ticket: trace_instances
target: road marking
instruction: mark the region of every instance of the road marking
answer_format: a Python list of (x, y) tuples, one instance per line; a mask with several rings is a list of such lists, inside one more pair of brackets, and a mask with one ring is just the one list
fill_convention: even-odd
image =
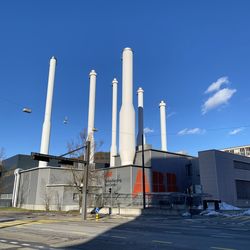
[(12, 241), (8, 243), (12, 244), (18, 244), (18, 242)]
[(46, 247), (39, 245), (41, 246), (37, 245), (39, 246), (34, 246), (34, 247), (42, 249)]
[(111, 237), (115, 238), (126, 239), (127, 237), (120, 236), (116, 236), (112, 235)]
[[(93, 234), (85, 233), (86, 232), (74, 231), (69, 231), (70, 234), (75, 234), (79, 235), (83, 236), (81, 235), (88, 236), (93, 236)], [(46, 231), (56, 232), (55, 231), (55, 229), (45, 228), (39, 228), (39, 230)], [(56, 229), (57, 232), (60, 232), (65, 233), (65, 232), (64, 230), (60, 230)]]
[(26, 243), (24, 243), (20, 245), (24, 246), (30, 246), (30, 244)]
[(18, 220), (17, 221), (13, 221), (5, 222), (0, 224), (0, 228), (12, 227), (15, 226), (25, 224), (30, 223), (33, 221), (22, 220), (24, 221)]
[(8, 241), (6, 240), (0, 240), (0, 242), (2, 242), (6, 243)]
[(182, 232), (172, 231), (163, 231), (166, 233), (179, 234)]
[(168, 244), (172, 244), (172, 242), (164, 241), (156, 240), (152, 240), (152, 242), (157, 243)]
[(211, 249), (224, 250), (237, 250), (235, 249), (229, 248), (217, 247), (210, 247)]
[(231, 238), (235, 235), (211, 235), (211, 237), (224, 238)]
[(198, 228), (206, 228), (206, 226), (200, 225), (192, 225), (189, 227)]
[(230, 230), (239, 231), (248, 231), (250, 229), (240, 228), (229, 228)]

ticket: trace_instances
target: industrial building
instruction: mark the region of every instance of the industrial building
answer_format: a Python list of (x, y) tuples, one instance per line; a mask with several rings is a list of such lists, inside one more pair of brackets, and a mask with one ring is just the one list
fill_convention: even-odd
[[(161, 131), (161, 150), (155, 149), (145, 143), (144, 126), (143, 89), (139, 88), (137, 92), (138, 98), (137, 114), (138, 118), (138, 125), (135, 124), (135, 111), (133, 103), (133, 51), (129, 48), (124, 48), (122, 56), (122, 102), (119, 115), (119, 133), (117, 127), (117, 100), (118, 82), (115, 77), (112, 83), (112, 133), (110, 153), (110, 159), (101, 166), (97, 164), (95, 157), (94, 138), (95, 96), (97, 73), (92, 69), (89, 75), (90, 79), (88, 124), (87, 140), (90, 144), (89, 158), (91, 173), (88, 177), (88, 184), (87, 189), (88, 195), (88, 206), (105, 206), (105, 200), (109, 199), (109, 205), (123, 206), (127, 207), (140, 206), (143, 192), (143, 178), (148, 207), (154, 204), (166, 204), (164, 197), (175, 197), (179, 203), (188, 195), (197, 195), (201, 198), (207, 197), (211, 199), (224, 201), (232, 205), (249, 206), (250, 198), (250, 158), (243, 156), (215, 150), (201, 151), (198, 157), (169, 152), (167, 145), (166, 108), (165, 100), (159, 102), (159, 112)], [(86, 172), (83, 164), (77, 164), (70, 166), (63, 164), (53, 164), (40, 160), (38, 166), (25, 164), (18, 164), (14, 173), (15, 177), (13, 185), (12, 206), (33, 209), (48, 209), (65, 210), (78, 209), (81, 198), (79, 194), (82, 192)], [(45, 155), (49, 154), (52, 102), (56, 63), (56, 59), (52, 56), (50, 63), (47, 98), (42, 134), (40, 153)], [(117, 134), (119, 134), (119, 150), (117, 144)], [(138, 132), (136, 137), (136, 127)], [(142, 174), (145, 169), (145, 175)]]
[(246, 145), (244, 146), (231, 147), (220, 150), (222, 151), (231, 153), (245, 156), (250, 157), (250, 145)]
[(218, 151), (220, 150), (210, 150), (199, 152), (199, 158), (200, 180), (204, 191), (212, 195), (212, 199), (218, 199), (233, 205), (243, 207), (249, 207), (250, 203), (250, 159), (249, 157)]
[[(178, 193), (186, 193), (187, 189), (191, 187), (195, 187), (194, 192), (199, 193), (207, 194), (209, 199), (220, 200), (239, 207), (249, 207), (250, 203), (250, 158), (216, 150), (200, 151), (198, 157), (183, 155), (149, 148), (144, 150), (145, 164), (145, 181), (146, 193), (151, 194)], [(19, 196), (16, 201), (18, 206), (31, 209), (45, 209), (49, 203), (50, 209), (55, 209), (70, 210), (79, 208), (77, 191), (73, 183), (73, 174), (79, 173), (81, 176), (84, 172), (80, 169), (74, 170), (65, 166), (50, 166), (43, 168), (35, 167), (20, 171), (19, 190)], [(108, 193), (111, 187), (114, 198), (129, 195), (135, 199), (142, 194), (142, 151), (136, 151), (135, 164), (132, 165), (111, 167), (97, 169), (96, 179), (90, 184), (89, 191), (91, 195), (96, 194)], [(5, 178), (4, 182), (9, 188), (4, 190), (5, 198), (5, 202), (11, 199), (14, 182), (13, 175), (10, 175), (7, 183)], [(19, 156), (13, 158), (26, 158), (26, 162), (33, 164), (38, 163), (27, 156)], [(122, 205), (126, 205), (126, 201), (119, 201)], [(116, 163), (120, 161), (119, 156), (116, 156)], [(29, 166), (25, 164), (22, 166)]]

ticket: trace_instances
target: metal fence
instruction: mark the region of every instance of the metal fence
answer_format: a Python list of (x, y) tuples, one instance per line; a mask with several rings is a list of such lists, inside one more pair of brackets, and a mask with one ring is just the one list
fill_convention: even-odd
[(10, 199), (11, 201), (12, 197), (12, 193), (8, 194), (0, 194), (0, 199)]
[[(158, 208), (162, 209), (166, 209), (183, 208), (187, 206), (197, 207), (202, 204), (202, 195), (195, 195), (191, 196), (183, 193), (145, 193), (145, 199), (146, 207)], [(135, 195), (131, 194), (111, 193), (102, 193), (98, 194), (94, 193), (88, 193), (88, 206), (93, 207), (102, 207), (125, 208), (143, 208), (143, 194), (141, 193)]]

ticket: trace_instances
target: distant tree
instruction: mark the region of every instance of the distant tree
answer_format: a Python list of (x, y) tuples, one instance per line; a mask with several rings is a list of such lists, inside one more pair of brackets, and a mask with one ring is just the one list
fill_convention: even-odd
[(4, 159), (5, 157), (5, 150), (2, 146), (0, 149), (0, 162), (1, 164)]
[(0, 194), (3, 190), (1, 189), (3, 189), (2, 185), (3, 175), (4, 170), (3, 161), (5, 157), (5, 150), (2, 146), (0, 149)]

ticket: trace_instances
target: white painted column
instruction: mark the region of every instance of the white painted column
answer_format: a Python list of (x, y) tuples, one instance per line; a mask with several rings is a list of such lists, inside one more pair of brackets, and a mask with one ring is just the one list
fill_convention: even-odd
[[(144, 91), (141, 87), (137, 90), (138, 100), (138, 128), (137, 143), (137, 147), (141, 146), (142, 144), (142, 137), (144, 134), (144, 123), (143, 118), (144, 120), (143, 113), (143, 95)], [(144, 139), (143, 142), (145, 139), (144, 137)], [(145, 142), (144, 143), (145, 145)]]
[(134, 161), (135, 151), (135, 112), (133, 104), (133, 53), (130, 48), (126, 48), (123, 50), (122, 61), (122, 104), (120, 112), (120, 119), (119, 142), (119, 146), (121, 162), (121, 165), (132, 165)]
[[(48, 78), (48, 82), (47, 95), (45, 113), (43, 126), (42, 133), (41, 145), (40, 149), (40, 153), (44, 154), (48, 154), (49, 152), (50, 137), (51, 123), (51, 118), (52, 106), (53, 98), (54, 82), (55, 74), (56, 62), (56, 58), (53, 56), (50, 60), (49, 74)], [(47, 162), (39, 161), (39, 167), (46, 167), (48, 163)]]
[(94, 139), (94, 126), (95, 108), (95, 103), (96, 85), (96, 78), (97, 74), (96, 74), (95, 70), (91, 70), (90, 74), (89, 75), (90, 81), (89, 98), (89, 102), (88, 121), (88, 139), (90, 142), (90, 163), (93, 163), (94, 161), (95, 146)]
[(117, 145), (116, 141), (117, 129), (117, 86), (118, 82), (115, 77), (112, 82), (112, 136), (110, 154), (110, 167), (114, 167), (115, 165), (115, 157), (117, 154)]
[(166, 151), (167, 151), (167, 145), (166, 128), (166, 103), (163, 101), (161, 101), (159, 105), (160, 109), (160, 118), (161, 134), (161, 150)]
[(20, 173), (21, 169), (19, 168), (15, 170), (14, 173), (15, 178), (14, 181), (14, 185), (12, 199), (12, 205), (13, 207), (17, 207), (18, 196), (19, 190), (20, 177)]

